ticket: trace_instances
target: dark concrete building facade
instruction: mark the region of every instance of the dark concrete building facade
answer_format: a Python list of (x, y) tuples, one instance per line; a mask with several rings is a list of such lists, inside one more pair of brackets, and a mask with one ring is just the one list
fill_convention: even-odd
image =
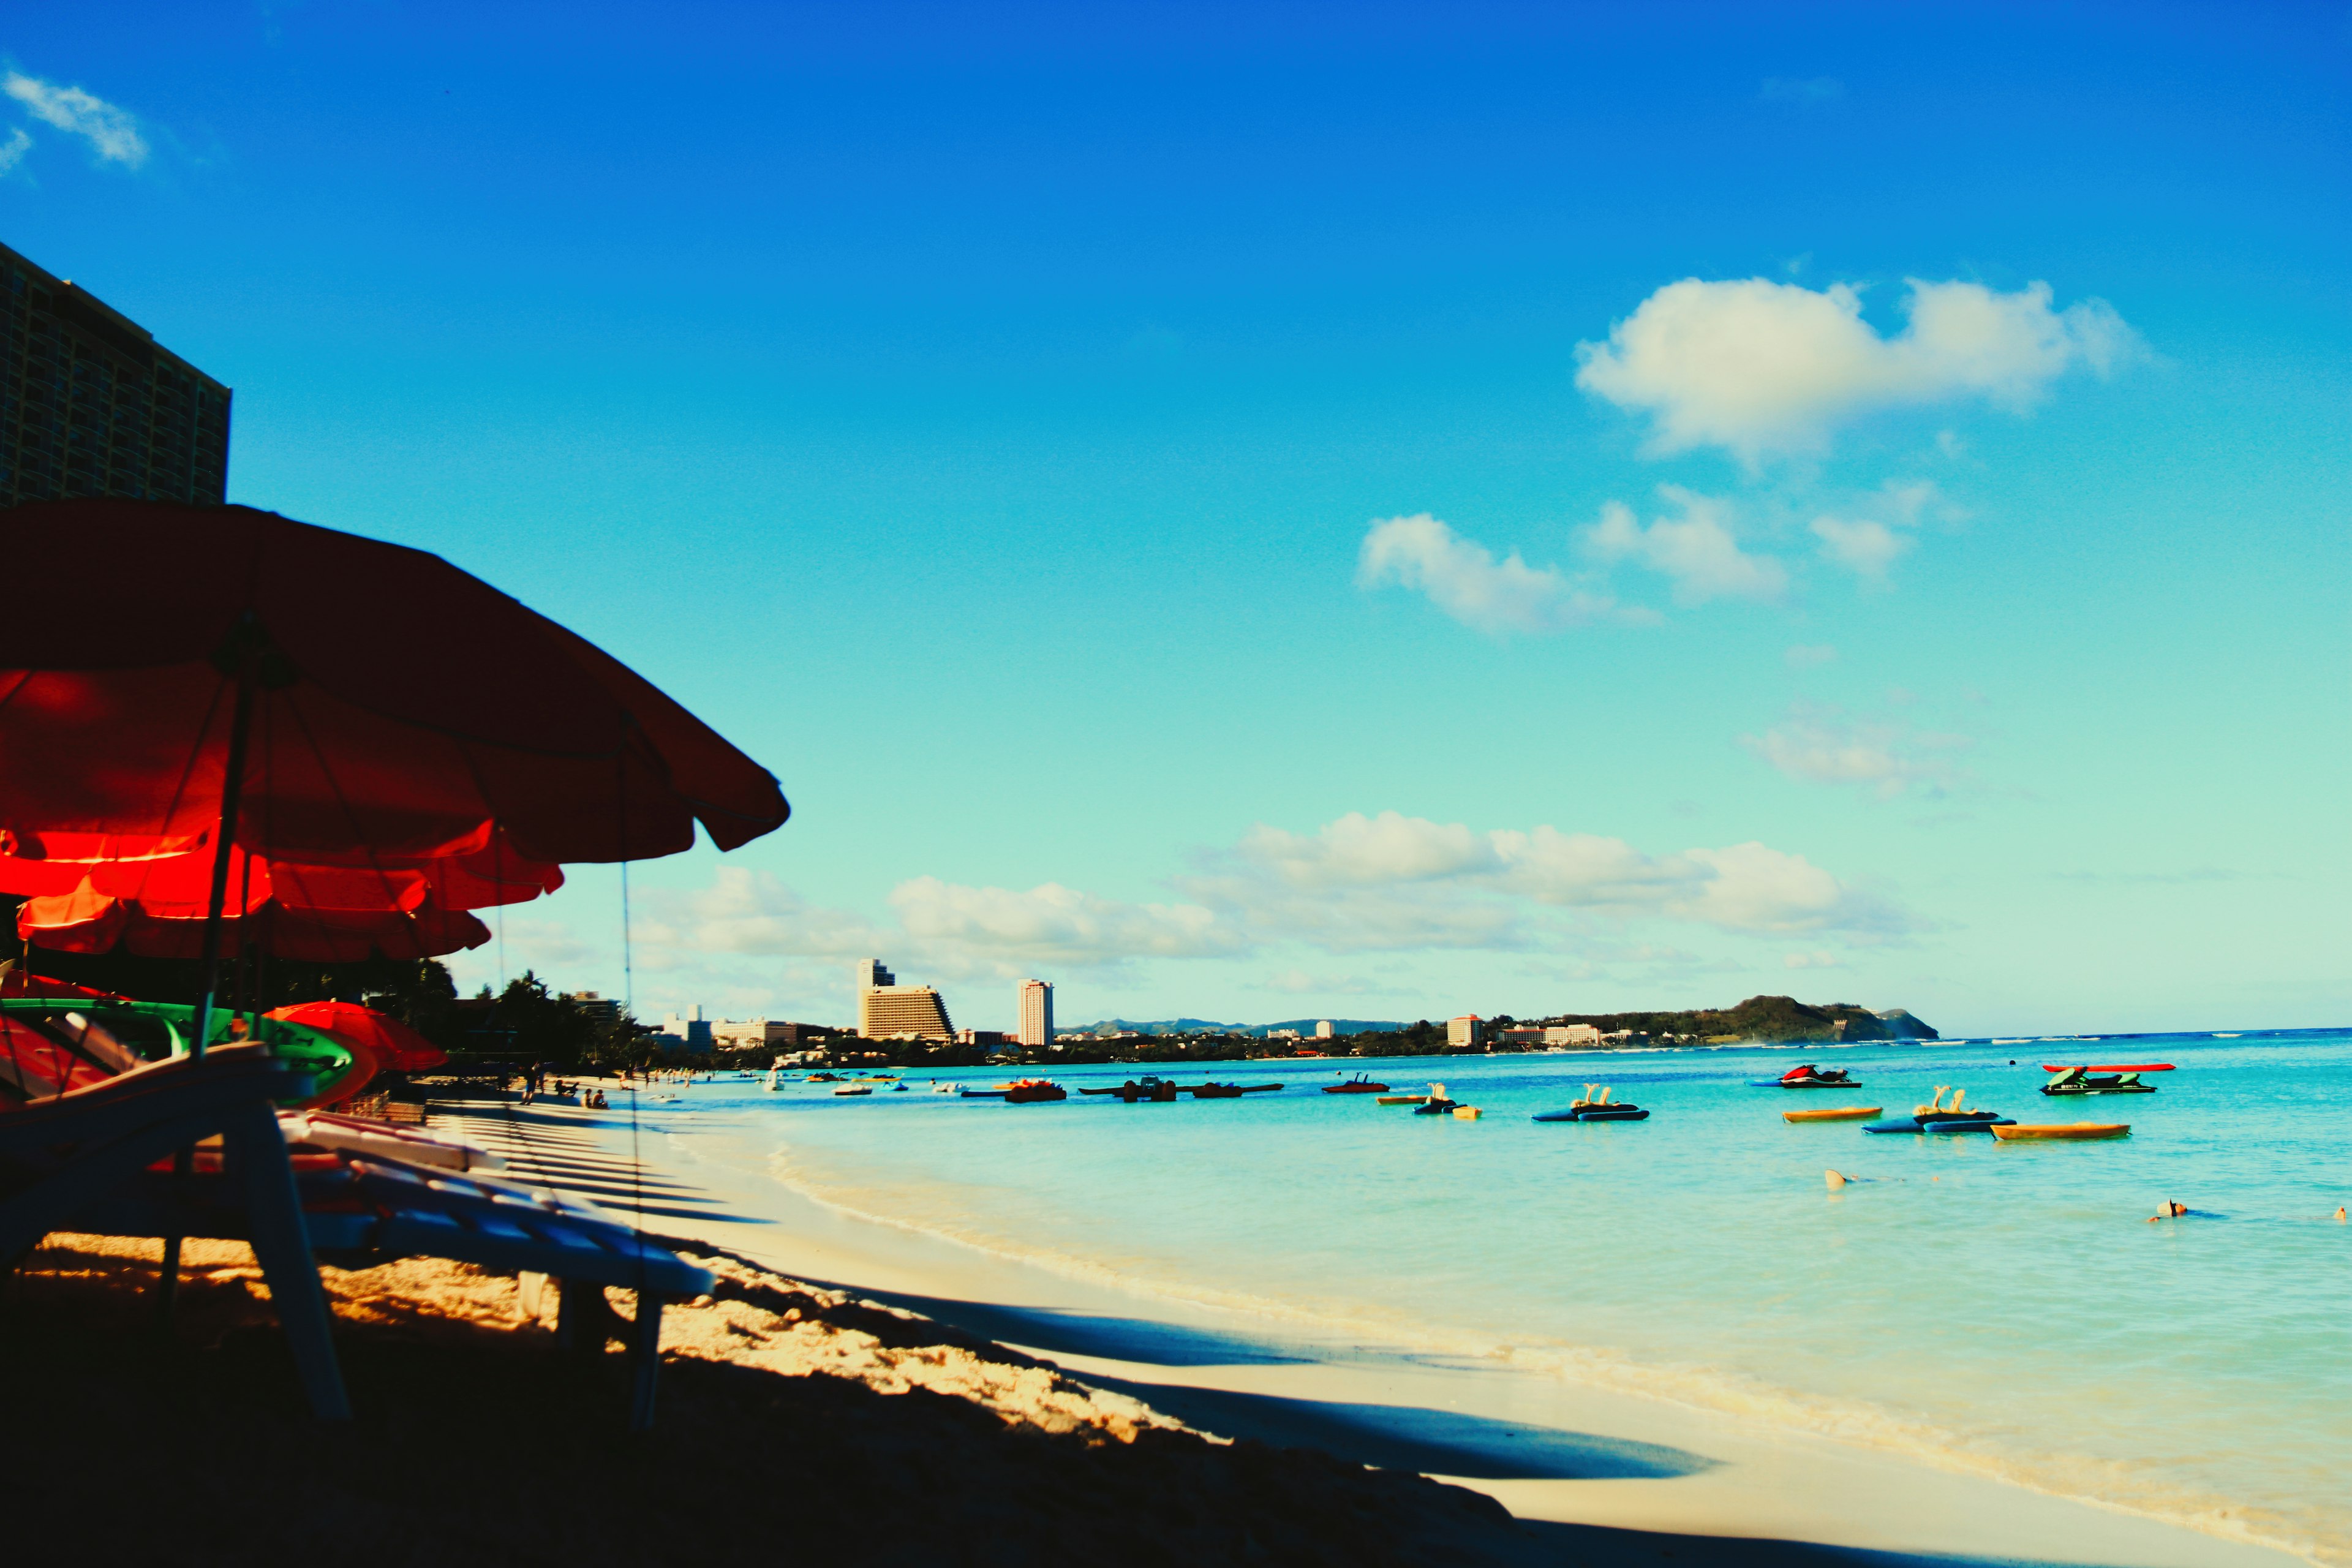
[(55, 278), (8, 247), (0, 245), (0, 504), (99, 494), (218, 505), (226, 500), (231, 390), (156, 343), (151, 333), (75, 285)]

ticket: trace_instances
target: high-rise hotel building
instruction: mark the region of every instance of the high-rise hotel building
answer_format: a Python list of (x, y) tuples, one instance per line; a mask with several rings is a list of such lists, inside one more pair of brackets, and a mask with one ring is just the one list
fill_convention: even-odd
[(867, 1038), (887, 1038), (905, 1035), (951, 1041), (956, 1035), (939, 991), (929, 986), (898, 985), (894, 974), (877, 959), (858, 960), (853, 972), (859, 1000), (859, 1035)]
[(225, 501), (231, 390), (157, 344), (149, 332), (69, 281), (61, 280), (0, 245), (0, 507), (31, 500), (102, 495), (210, 504)]
[(1018, 1043), (1025, 1047), (1049, 1047), (1053, 1041), (1053, 986), (1048, 983), (1034, 979), (1023, 979), (1017, 985)]

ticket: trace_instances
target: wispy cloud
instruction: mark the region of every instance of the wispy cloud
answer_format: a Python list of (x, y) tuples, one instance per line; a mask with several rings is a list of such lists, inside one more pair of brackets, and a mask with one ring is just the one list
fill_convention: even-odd
[(2105, 301), (2090, 299), (2056, 310), (2050, 284), (2037, 281), (2009, 294), (1967, 281), (1907, 280), (1905, 329), (1887, 337), (1862, 319), (1860, 291), (1841, 282), (1820, 291), (1762, 278), (1715, 281), (1691, 278), (1660, 288), (1612, 329), (1607, 342), (1580, 344), (1578, 385), (1618, 406), (1650, 417), (1653, 454), (1720, 446), (1752, 466), (1769, 455), (1824, 451), (1839, 425), (1877, 409), (1978, 398), (2017, 412), (2033, 406), (2061, 375), (2078, 366), (2103, 376), (2141, 350), (2138, 336)]
[(1783, 596), (1790, 583), (1786, 568), (1775, 558), (1743, 552), (1732, 525), (1732, 510), (1725, 503), (1669, 484), (1659, 492), (1681, 511), (1680, 517), (1658, 517), (1643, 527), (1630, 508), (1615, 500), (1604, 504), (1600, 522), (1584, 536), (1587, 549), (1599, 559), (1608, 563), (1631, 562), (1667, 577), (1675, 602), (1691, 607), (1720, 597), (1770, 601)]
[(1969, 736), (1921, 730), (1900, 719), (1854, 716), (1834, 706), (1801, 701), (1791, 704), (1783, 721), (1762, 733), (1740, 736), (1738, 744), (1791, 779), (1809, 784), (1858, 786), (1884, 800), (1915, 793), (1941, 796), (1970, 777), (1958, 758), (1975, 744)]
[(5, 142), (0, 142), (0, 176), (5, 176), (19, 164), (33, 143), (29, 133), (20, 127), (13, 128)]
[(1922, 517), (1931, 511), (1948, 521), (1957, 521), (1966, 514), (1944, 500), (1933, 480), (1892, 481), (1844, 510), (1846, 515), (1824, 512), (1810, 524), (1823, 559), (1849, 570), (1869, 586), (1885, 586), (1893, 564), (1914, 547)]
[[(132, 114), (78, 87), (60, 86), (12, 69), (0, 79), (0, 89), (24, 105), (34, 117), (56, 128), (87, 139), (101, 160), (134, 169), (144, 163), (150, 150)], [(24, 146), (17, 146), (16, 155), (21, 157)]]
[(1499, 561), (1486, 546), (1457, 533), (1446, 523), (1426, 513), (1374, 521), (1360, 546), (1356, 584), (1368, 590), (1391, 584), (1420, 592), (1443, 612), (1463, 624), (1491, 634), (1556, 632), (1612, 613), (1616, 607), (1608, 596), (1578, 584), (1555, 567), (1530, 567), (1516, 550)]

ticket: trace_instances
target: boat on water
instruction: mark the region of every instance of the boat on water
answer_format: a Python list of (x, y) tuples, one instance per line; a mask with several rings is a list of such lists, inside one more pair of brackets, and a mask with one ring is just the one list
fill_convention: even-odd
[(1995, 1124), (1990, 1130), (1996, 1138), (2004, 1142), (2097, 1141), (2126, 1137), (2131, 1132), (2130, 1125), (2078, 1122), (2063, 1124)]
[(1447, 1097), (1443, 1083), (1431, 1083), (1429, 1094), (1422, 1098), (1412, 1113), (1415, 1115), (1444, 1115), (1455, 1109), (1455, 1102)]
[(1332, 1094), (1385, 1093), (1390, 1089), (1387, 1084), (1370, 1080), (1363, 1073), (1358, 1073), (1355, 1077), (1339, 1084), (1322, 1086), (1322, 1092)]
[(1810, 1063), (1790, 1069), (1776, 1079), (1749, 1079), (1749, 1087), (1774, 1087), (1787, 1089), (1847, 1089), (1862, 1087), (1845, 1069), (1822, 1069)]
[(814, 1082), (835, 1082), (841, 1080), (841, 1076), (828, 1071), (821, 1071), (808, 1076), (805, 1081)]
[(1610, 1086), (1587, 1083), (1584, 1095), (1565, 1110), (1535, 1114), (1532, 1120), (1541, 1122), (1623, 1121), (1647, 1120), (1650, 1114), (1647, 1110), (1628, 1102), (1615, 1102), (1611, 1098), (1613, 1091)]
[(1795, 1123), (1855, 1121), (1866, 1121), (1883, 1116), (1883, 1107), (1832, 1107), (1829, 1108), (1787, 1110), (1782, 1113), (1785, 1122)]
[(1197, 1099), (1234, 1099), (1257, 1093), (1278, 1091), (1285, 1086), (1280, 1083), (1248, 1085), (1208, 1081), (1197, 1086), (1180, 1086), (1180, 1091), (1192, 1094)]
[[(1867, 1123), (1861, 1129), (1866, 1133), (1958, 1133), (1990, 1131), (2000, 1126), (2015, 1125), (2014, 1121), (1990, 1110), (1963, 1109), (1966, 1089), (1936, 1085), (1929, 1104), (1916, 1106), (1912, 1115)], [(1944, 1105), (1943, 1097), (1948, 1090), (1953, 1095), (1950, 1105)]]
[(960, 1086), (954, 1091), (960, 1098), (1006, 1099), (1009, 1091), (1006, 1088), (981, 1089)]
[(776, 1069), (772, 1068), (767, 1072), (762, 1086), (763, 1091), (772, 1093), (780, 1091), (779, 1077)]
[(1421, 1104), (1426, 1101), (1428, 1095), (1383, 1095), (1377, 1100), (1377, 1103), (1383, 1105)]
[(1037, 1079), (1023, 1079), (1004, 1087), (1003, 1098), (1010, 1103), (1027, 1103), (1058, 1101), (1067, 1100), (1067, 1091), (1051, 1080)]
[(2157, 1086), (2140, 1081), (2142, 1073), (2176, 1070), (2171, 1063), (2093, 1065), (2087, 1066), (2044, 1063), (2042, 1069), (2054, 1075), (2039, 1091), (2047, 1096), (2070, 1096), (2112, 1094), (2140, 1094), (2156, 1092)]
[(874, 1091), (870, 1086), (853, 1083), (837, 1084), (831, 1092), (837, 1097), (858, 1097), (870, 1096)]
[(1147, 1075), (1139, 1079), (1129, 1079), (1115, 1087), (1082, 1088), (1081, 1094), (1092, 1096), (1115, 1096), (1124, 1103), (1151, 1102), (1167, 1103), (1175, 1101), (1180, 1092), (1179, 1086), (1171, 1079), (1164, 1079), (1155, 1075)]

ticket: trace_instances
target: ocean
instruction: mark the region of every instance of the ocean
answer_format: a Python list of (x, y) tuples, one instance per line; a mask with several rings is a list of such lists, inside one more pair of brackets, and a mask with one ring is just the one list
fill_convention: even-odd
[[(929, 1092), (929, 1080), (997, 1082), (1004, 1072), (910, 1073), (908, 1091), (841, 1100), (794, 1074), (776, 1095), (751, 1082), (700, 1086), (640, 1111), (648, 1127), (694, 1132), (698, 1152), (839, 1208), (1129, 1289), (1431, 1354), (1475, 1357), (1837, 1437), (2352, 1564), (2352, 1227), (2331, 1217), (2352, 1194), (2352, 1032), (2249, 1032), (1884, 1045), (1211, 1065), (1207, 1077), (1286, 1086), (1236, 1100), (1133, 1104), (1076, 1093), (1149, 1070), (1198, 1082), (1201, 1068), (1076, 1068), (1053, 1074), (1072, 1099), (1026, 1106)], [(1939, 1085), (2021, 1121), (2129, 1121), (2126, 1141), (2027, 1145), (1969, 1136), (1872, 1137), (1852, 1123), (1786, 1124), (1780, 1111), (1845, 1103), (1906, 1112)], [(2039, 1095), (2041, 1062), (2177, 1062), (2153, 1095), (2060, 1100)], [(1418, 1093), (1434, 1080), (1485, 1115), (1473, 1122), (1317, 1091), (1345, 1068)], [(1593, 1081), (1654, 1112), (1646, 1122), (1537, 1124), (1532, 1113), (1568, 1104)], [(1793, 1091), (1748, 1086), (1807, 1059), (1847, 1069), (1861, 1091)], [(2164, 1200), (2188, 1205), (2189, 1216), (2149, 1223)], [(1830, 1168), (1861, 1179), (1832, 1189)]]

